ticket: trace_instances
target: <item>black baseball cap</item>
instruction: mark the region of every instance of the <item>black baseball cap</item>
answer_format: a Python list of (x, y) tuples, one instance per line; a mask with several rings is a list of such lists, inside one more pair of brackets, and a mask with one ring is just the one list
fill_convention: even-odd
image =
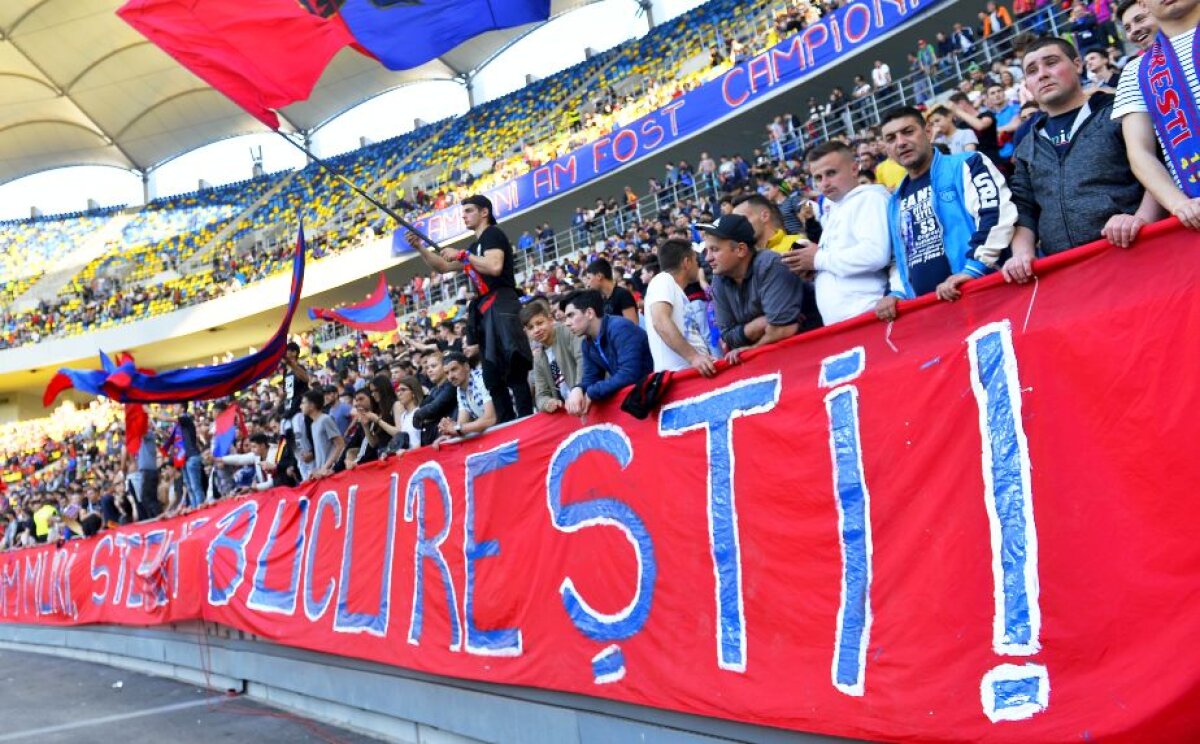
[(697, 227), (703, 232), (722, 239), (728, 239), (745, 244), (752, 247), (757, 243), (754, 229), (748, 219), (743, 216), (735, 214), (727, 214), (721, 216), (713, 223), (698, 224)]
[(495, 210), (490, 199), (480, 194), (476, 194), (468, 197), (462, 200), (462, 205), (472, 205), (481, 209), (487, 209), (489, 212), (489, 224), (494, 225), (498, 223), (495, 214)]

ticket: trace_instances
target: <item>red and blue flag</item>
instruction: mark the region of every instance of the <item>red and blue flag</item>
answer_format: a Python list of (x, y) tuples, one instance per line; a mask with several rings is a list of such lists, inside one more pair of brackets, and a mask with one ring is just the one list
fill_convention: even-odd
[(239, 434), (243, 432), (244, 427), (242, 413), (240, 407), (236, 403), (231, 405), (219, 414), (215, 420), (215, 433), (213, 443), (213, 457), (223, 457), (232, 453)]
[(252, 0), (130, 0), (116, 13), (153, 43), (268, 126), (279, 129), (279, 121), (274, 111), (309, 97), (326, 66), (347, 45), (373, 57), (392, 70), (416, 68), (484, 32), (546, 20), (550, 13), (550, 0)]
[(374, 332), (384, 332), (397, 330), (398, 326), (393, 304), (389, 294), (385, 276), (380, 274), (375, 290), (362, 302), (336, 309), (310, 308), (309, 317), (313, 320), (321, 319), (342, 324), (356, 330)]
[(123, 355), (118, 366), (101, 351), (102, 370), (82, 370), (60, 369), (48, 385), (43, 396), (43, 404), (48, 408), (60, 392), (73, 387), (94, 395), (101, 395), (122, 403), (179, 403), (228, 397), (269, 375), (278, 368), (286, 350), (288, 332), (299, 303), (303, 285), (306, 248), (303, 231), (301, 227), (294, 254), (291, 288), (286, 312), (274, 336), (256, 353), (222, 364), (205, 367), (174, 370), (159, 374), (136, 367), (131, 357)]

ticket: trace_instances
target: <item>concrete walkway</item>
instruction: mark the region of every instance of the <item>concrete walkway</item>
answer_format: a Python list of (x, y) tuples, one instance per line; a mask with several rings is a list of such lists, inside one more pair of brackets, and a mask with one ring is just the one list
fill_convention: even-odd
[(270, 742), (340, 744), (360, 744), (377, 740), (321, 724), (237, 696), (220, 694), (182, 683), (95, 664), (49, 656), (0, 650), (0, 743), (72, 744), (88, 742), (119, 742), (123, 744), (197, 744), (215, 742)]

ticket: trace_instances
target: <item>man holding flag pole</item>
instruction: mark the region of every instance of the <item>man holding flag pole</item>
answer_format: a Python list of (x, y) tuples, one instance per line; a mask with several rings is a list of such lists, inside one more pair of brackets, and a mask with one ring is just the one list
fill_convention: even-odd
[(497, 223), (492, 203), (486, 196), (474, 195), (462, 200), (462, 215), (465, 226), (474, 233), (474, 240), (467, 249), (459, 251), (446, 247), (437, 254), (424, 245), (421, 237), (410, 230), (406, 235), (408, 241), (432, 269), (440, 273), (465, 272), (477, 295), (468, 308), (468, 331), (480, 348), (481, 365), (486, 387), (493, 398), (499, 423), (533, 414), (533, 399), (527, 380), (532, 367), (532, 352), (519, 319), (521, 304), (516, 289), (512, 245)]

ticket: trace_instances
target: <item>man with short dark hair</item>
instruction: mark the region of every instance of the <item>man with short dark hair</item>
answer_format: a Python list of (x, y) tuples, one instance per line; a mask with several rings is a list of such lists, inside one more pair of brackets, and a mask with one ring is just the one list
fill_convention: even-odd
[(960, 284), (995, 270), (1000, 253), (1010, 244), (1017, 213), (1003, 176), (989, 159), (976, 152), (945, 156), (934, 149), (921, 111), (904, 106), (886, 114), (881, 128), (889, 155), (906, 168), (907, 175), (891, 198), (889, 220), (893, 256), (889, 283), (891, 292), (877, 303), (876, 316), (885, 321), (895, 320), (897, 300), (935, 292), (942, 301), (956, 301), (961, 295)]
[[(274, 487), (274, 480), (271, 474), (274, 470), (274, 464), (269, 460), (270, 444), (269, 438), (260, 432), (249, 436), (249, 452), (241, 454), (236, 453), (214, 458), (215, 464), (239, 466), (239, 470), (234, 474), (234, 485), (239, 490), (264, 491)], [(242, 471), (248, 472), (248, 478)]]
[(1142, 0), (1142, 4), (1159, 24), (1159, 33), (1146, 53), (1130, 61), (1122, 72), (1112, 116), (1121, 121), (1128, 157), (1135, 176), (1163, 207), (1189, 229), (1200, 230), (1200, 134), (1195, 130), (1200, 129), (1200, 80), (1196, 75), (1200, 62), (1196, 47), (1197, 27), (1200, 22), (1200, 0)]
[(802, 311), (803, 290), (800, 278), (790, 272), (776, 252), (754, 248), (759, 241), (749, 220), (737, 213), (720, 217), (715, 223), (700, 226), (705, 235), (706, 258), (714, 273), (712, 287), (718, 328), (730, 363), (739, 362), (741, 349), (767, 344), (795, 335), (804, 319)]
[(462, 437), (480, 434), (499, 422), (492, 397), (479, 369), (473, 369), (465, 355), (451, 351), (444, 356), (443, 361), (448, 382), (456, 390), (457, 404), (457, 421), (443, 417), (438, 427), (441, 438)]
[(549, 306), (541, 299), (528, 302), (521, 310), (520, 318), (528, 336), (540, 346), (540, 351), (535, 351), (534, 372), (536, 406), (539, 411), (550, 413), (562, 409), (572, 389), (578, 382), (582, 368), (582, 340), (563, 325), (555, 322)]
[(635, 298), (628, 290), (616, 285), (612, 266), (608, 259), (598, 258), (588, 264), (584, 273), (584, 278), (588, 288), (598, 291), (604, 299), (604, 314), (617, 316), (618, 315), (636, 324), (638, 320), (637, 305)]
[(859, 186), (855, 153), (845, 144), (834, 140), (813, 148), (806, 157), (809, 171), (826, 204), (822, 221), (824, 228), (819, 244), (805, 243), (784, 256), (783, 261), (793, 273), (816, 273), (814, 282), (817, 305), (824, 323), (832, 324), (872, 310), (887, 290), (887, 269), (891, 255), (890, 237), (887, 225), (890, 194), (884, 187), (877, 185)]
[(1000, 163), (1000, 148), (997, 127), (997, 114), (987, 108), (977, 108), (966, 94), (960, 92), (951, 95), (947, 108), (952, 111), (955, 117), (973, 131), (977, 139), (977, 145), (976, 150), (986, 156), (994, 163)]
[(973, 129), (957, 127), (954, 123), (954, 116), (946, 107), (938, 105), (928, 112), (928, 119), (931, 130), (934, 135), (933, 140), (935, 144), (945, 144), (951, 154), (960, 154), (964, 152), (972, 152), (978, 150), (978, 139)]
[(1128, 40), (1143, 52), (1149, 49), (1153, 44), (1159, 29), (1158, 22), (1139, 0), (1123, 0), (1117, 7), (1116, 15)]
[(431, 268), (441, 273), (464, 271), (474, 288), (476, 297), (468, 307), (472, 340), (479, 348), (482, 373), (491, 391), (500, 423), (533, 413), (533, 402), (527, 379), (532, 366), (532, 352), (519, 322), (520, 299), (516, 290), (513, 250), (508, 238), (498, 226), (493, 205), (486, 196), (472, 195), (463, 200), (461, 209), (464, 225), (475, 234), (473, 243), (465, 250), (443, 249), (439, 255), (430, 251), (414, 233), (408, 232), (408, 240)]
[(645, 331), (623, 317), (606, 314), (601, 294), (594, 290), (583, 290), (570, 293), (559, 303), (570, 331), (582, 339), (583, 371), (581, 378), (571, 390), (566, 403), (566, 411), (572, 415), (585, 415), (593, 402), (607, 399), (625, 387), (639, 382), (653, 371), (653, 363)]
[(340, 459), (345, 448), (345, 441), (332, 418), (323, 411), (324, 397), (320, 390), (309, 390), (304, 394), (301, 405), (302, 412), (311, 423), (311, 437), (314, 455), (313, 468), (305, 480), (316, 480), (332, 474), (337, 463)]
[(1105, 237), (1118, 246), (1128, 247), (1143, 226), (1160, 218), (1160, 208), (1135, 179), (1126, 156), (1120, 123), (1111, 119), (1113, 96), (1102, 92), (1087, 94), (1080, 82), (1081, 60), (1074, 46), (1061, 38), (1045, 37), (1027, 46), (1022, 61), (1029, 87), (1043, 112), (1035, 117), (1032, 128), (1016, 150), (1012, 191), (1019, 218), (1012, 243), (1013, 255), (1002, 269), (1007, 281), (1025, 282), (1032, 277), (1032, 262), (1040, 244), (1041, 255), (1051, 255)]
[(664, 242), (657, 250), (657, 261), (663, 270), (650, 281), (644, 299), (647, 320), (646, 331), (655, 371), (694, 369), (704, 376), (711, 377), (716, 373), (715, 360), (709, 355), (705, 335), (705, 318), (691, 312), (691, 304), (685, 292), (687, 287), (700, 279), (701, 272), (698, 257), (690, 242), (673, 239)]

